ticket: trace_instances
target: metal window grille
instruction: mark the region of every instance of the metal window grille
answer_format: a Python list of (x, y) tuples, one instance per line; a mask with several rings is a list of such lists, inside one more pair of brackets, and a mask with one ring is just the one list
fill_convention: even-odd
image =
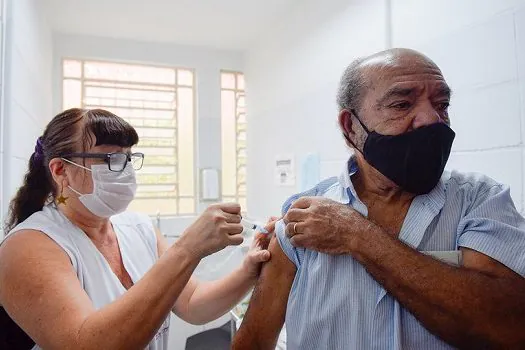
[(196, 212), (195, 176), (194, 171), (194, 72), (190, 69), (165, 67), (89, 60), (65, 59), (63, 63), (63, 109), (80, 106), (88, 109), (99, 108), (108, 110), (123, 118), (136, 128), (140, 141), (134, 150), (145, 153), (144, 167), (137, 173), (139, 185), (136, 198), (129, 209), (151, 214), (173, 215), (192, 214)]
[(223, 201), (232, 201), (240, 203), (243, 211), (246, 211), (246, 132), (247, 128), (245, 94), (244, 74), (240, 72), (224, 71), (224, 69), (221, 73), (222, 133), (222, 170), (223, 174), (222, 179)]

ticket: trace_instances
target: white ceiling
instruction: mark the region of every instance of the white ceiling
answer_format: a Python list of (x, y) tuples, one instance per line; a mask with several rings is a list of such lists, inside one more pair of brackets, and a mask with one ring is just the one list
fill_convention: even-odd
[(162, 42), (237, 50), (244, 50), (251, 46), (264, 31), (289, 12), (295, 3), (300, 3), (301, 0), (39, 0), (44, 7), (44, 11), (52, 28), (56, 32), (138, 40), (152, 42)]

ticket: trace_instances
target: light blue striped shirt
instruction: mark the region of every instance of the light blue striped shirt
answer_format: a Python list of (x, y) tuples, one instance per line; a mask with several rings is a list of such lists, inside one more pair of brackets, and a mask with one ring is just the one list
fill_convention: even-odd
[[(451, 347), (425, 329), (410, 312), (405, 309), (370, 276), (361, 264), (348, 255), (332, 256), (301, 248), (294, 248), (284, 233), (284, 225), (281, 220), (276, 227), (278, 240), (284, 252), (298, 269), (289, 296), (286, 315), (287, 349), (316, 349), (450, 349)], [(508, 188), (482, 175), (445, 172), (439, 184), (429, 194), (418, 196), (413, 200), (399, 234), (399, 239), (419, 251), (448, 251), (466, 247), (483, 253), (497, 260), (525, 277), (525, 221), (515, 208)], [(294, 200), (303, 196), (323, 196), (351, 206), (363, 215), (367, 216), (367, 208), (358, 198), (349, 177), (358, 169), (352, 158), (340, 176), (325, 180), (312, 189), (287, 199), (283, 207), (283, 214), (288, 210)]]

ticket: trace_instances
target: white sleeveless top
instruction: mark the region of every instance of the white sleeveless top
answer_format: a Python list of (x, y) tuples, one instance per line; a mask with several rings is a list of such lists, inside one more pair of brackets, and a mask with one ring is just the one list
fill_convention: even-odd
[[(56, 242), (68, 255), (75, 270), (82, 287), (90, 298), (95, 308), (99, 309), (120, 297), (126, 290), (112, 270), (106, 260), (85, 233), (67, 219), (52, 203), (44, 207), (43, 210), (34, 214), (14, 228), (9, 235), (21, 230), (28, 229), (41, 231)], [(125, 212), (110, 218), (117, 237), (124, 266), (135, 285), (154, 264), (158, 258), (157, 242), (154, 228), (151, 221), (147, 216), (129, 212)], [(146, 349), (151, 350), (168, 350), (169, 316), (168, 316)], [(42, 348), (36, 345), (33, 350)]]

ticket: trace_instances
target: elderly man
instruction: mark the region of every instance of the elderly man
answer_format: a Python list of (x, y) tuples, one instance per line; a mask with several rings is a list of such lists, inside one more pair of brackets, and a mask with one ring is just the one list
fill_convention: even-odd
[(356, 150), (340, 176), (322, 182), (310, 191), (291, 197), (283, 207), (284, 219), (276, 224), (276, 238), (270, 244), (272, 259), (263, 269), (243, 323), (234, 340), (233, 349), (272, 349), (282, 324), (286, 319), (288, 349), (400, 349), (501, 348), (510, 349), (525, 348), (525, 221), (515, 209), (507, 188), (484, 176), (444, 171), (455, 134), (449, 126), (448, 112), (450, 91), (440, 70), (430, 59), (415, 51), (395, 48), (352, 63), (343, 75), (338, 96), (340, 126), (348, 145)]

